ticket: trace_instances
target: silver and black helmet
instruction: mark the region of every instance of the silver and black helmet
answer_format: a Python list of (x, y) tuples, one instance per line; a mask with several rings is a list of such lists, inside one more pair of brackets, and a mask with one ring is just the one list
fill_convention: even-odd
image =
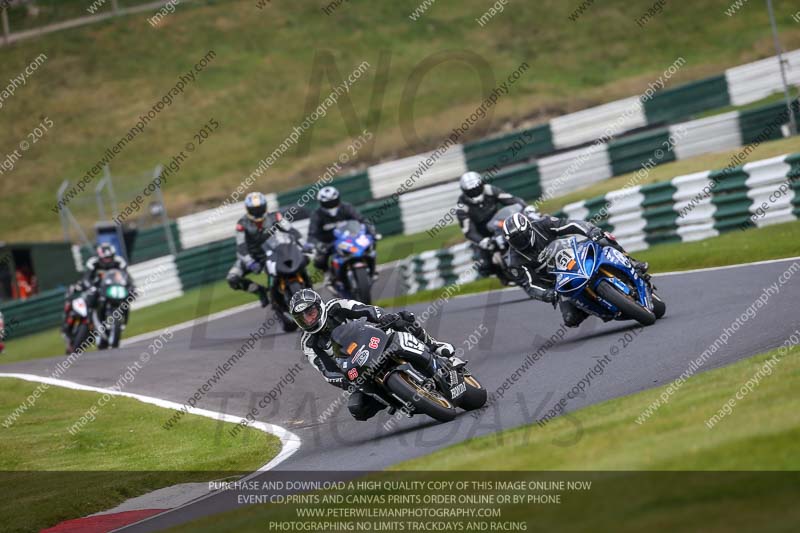
[(534, 244), (535, 236), (531, 222), (523, 213), (517, 212), (506, 218), (503, 224), (503, 232), (506, 242), (513, 248), (520, 251), (528, 249)]
[(321, 330), (325, 325), (327, 318), (327, 309), (320, 295), (315, 291), (311, 289), (304, 289), (295, 293), (292, 297), (289, 304), (289, 310), (292, 317), (300, 328), (310, 333), (315, 333)]

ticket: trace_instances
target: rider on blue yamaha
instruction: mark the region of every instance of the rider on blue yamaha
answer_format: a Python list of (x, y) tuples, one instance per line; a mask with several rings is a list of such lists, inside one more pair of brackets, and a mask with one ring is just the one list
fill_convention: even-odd
[[(504, 259), (510, 273), (531, 298), (554, 304), (560, 300), (554, 288), (555, 279), (545, 271), (545, 266), (539, 262), (539, 255), (553, 240), (570, 235), (579, 235), (584, 236), (604, 246), (609, 246), (627, 255), (611, 234), (588, 222), (580, 220), (565, 220), (550, 216), (540, 216), (535, 221), (521, 213), (516, 213), (505, 220), (503, 230), (505, 238), (509, 245), (509, 249)], [(561, 299), (559, 305), (566, 327), (578, 327), (588, 315), (568, 300)], [(634, 268), (645, 280), (649, 280), (648, 264), (631, 259)]]

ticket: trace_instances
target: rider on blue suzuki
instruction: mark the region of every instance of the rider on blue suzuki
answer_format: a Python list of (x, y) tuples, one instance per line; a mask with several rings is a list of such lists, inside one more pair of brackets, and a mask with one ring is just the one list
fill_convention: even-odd
[[(507, 254), (504, 258), (509, 272), (531, 298), (554, 304), (559, 300), (554, 287), (554, 279), (545, 269), (545, 265), (539, 262), (539, 255), (550, 243), (559, 238), (571, 235), (578, 235), (586, 237), (604, 246), (609, 246), (627, 255), (611, 234), (588, 222), (580, 220), (564, 220), (549, 216), (543, 216), (534, 220), (522, 213), (516, 213), (505, 220), (503, 230), (505, 238), (510, 246)], [(569, 327), (577, 327), (589, 316), (568, 300), (561, 299), (559, 305), (565, 325)], [(647, 263), (635, 261), (631, 259), (634, 268), (645, 280), (649, 280)]]
[[(308, 231), (308, 243), (313, 244), (317, 250), (314, 259), (314, 265), (320, 272), (327, 272), (329, 259), (332, 253), (332, 244), (335, 238), (333, 231), (339, 222), (351, 220), (355, 220), (365, 225), (368, 233), (377, 239), (378, 235), (373, 224), (361, 215), (355, 207), (349, 203), (341, 201), (339, 192), (335, 187), (327, 186), (320, 189), (317, 197), (320, 207), (311, 214)], [(333, 280), (326, 275), (326, 285), (333, 286)], [(374, 270), (369, 273), (374, 277), (376, 272)], [(374, 264), (369, 267), (374, 269)]]

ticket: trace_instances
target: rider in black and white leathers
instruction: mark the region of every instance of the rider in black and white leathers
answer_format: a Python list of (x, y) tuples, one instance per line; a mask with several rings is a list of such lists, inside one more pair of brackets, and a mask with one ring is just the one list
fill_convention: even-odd
[[(364, 318), (368, 322), (381, 326), (390, 323), (393, 330), (404, 331), (413, 335), (422, 342), (433, 352), (442, 357), (450, 357), (455, 352), (451, 344), (437, 341), (416, 321), (413, 314), (403, 311), (397, 314), (387, 314), (379, 307), (363, 304), (353, 300), (335, 298), (323, 303), (324, 326), (318, 331), (313, 333), (305, 332), (301, 339), (301, 346), (310, 363), (319, 371), (330, 384), (345, 389), (349, 386), (333, 357), (334, 349), (331, 339), (331, 333), (338, 326), (348, 321)], [(348, 404), (348, 408), (353, 417), (358, 420), (367, 420), (386, 407), (385, 404), (356, 389), (351, 395)], [(431, 355), (423, 352), (420, 361), (409, 361), (416, 367), (431, 364)]]
[[(616, 241), (611, 234), (605, 232), (600, 228), (586, 221), (561, 219), (547, 215), (534, 218), (527, 217), (533, 234), (530, 245), (523, 249), (511, 245), (504, 259), (509, 273), (531, 298), (555, 304), (558, 298), (554, 288), (555, 279), (545, 270), (545, 265), (539, 262), (539, 255), (551, 242), (559, 238), (571, 235), (581, 235), (596, 241), (605, 246), (609, 246), (627, 255), (625, 251)], [(568, 300), (561, 299), (559, 305), (565, 325), (569, 327), (578, 327), (588, 315)], [(647, 264), (632, 260), (634, 267), (642, 276), (650, 277), (646, 274)], [(505, 222), (507, 228), (512, 231), (513, 225), (510, 220)]]
[(464, 236), (472, 243), (473, 250), (478, 258), (478, 270), (481, 276), (489, 276), (497, 270), (493, 265), (492, 231), (487, 228), (487, 224), (500, 209), (510, 205), (518, 205), (524, 208), (528, 208), (523, 199), (512, 195), (492, 185), (484, 184), (480, 174), (473, 172), (467, 172), (460, 178), (460, 187), (463, 193), (459, 196), (455, 213)]

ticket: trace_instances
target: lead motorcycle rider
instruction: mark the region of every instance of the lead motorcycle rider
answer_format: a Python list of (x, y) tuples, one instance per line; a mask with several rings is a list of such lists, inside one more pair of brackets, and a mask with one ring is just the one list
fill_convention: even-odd
[(299, 242), (301, 238), (300, 232), (296, 229), (279, 213), (267, 213), (267, 201), (265, 195), (256, 191), (247, 195), (245, 202), (246, 213), (236, 224), (236, 250), (237, 258), (227, 275), (227, 282), (232, 289), (255, 293), (259, 296), (262, 307), (266, 308), (269, 304), (268, 289), (262, 285), (246, 278), (249, 273), (257, 274), (263, 270), (266, 260), (266, 254), (263, 248), (264, 243), (277, 231), (287, 232)]
[[(539, 255), (550, 243), (559, 238), (571, 235), (584, 236), (604, 246), (609, 246), (624, 254), (630, 259), (635, 271), (649, 283), (650, 277), (647, 273), (648, 263), (633, 260), (617, 242), (611, 234), (588, 222), (581, 220), (565, 220), (550, 216), (543, 216), (533, 220), (522, 213), (515, 213), (504, 221), (503, 233), (510, 246), (504, 259), (510, 273), (531, 298), (554, 304), (560, 300), (554, 288), (555, 278), (545, 271), (546, 265), (539, 262)], [(589, 315), (567, 299), (561, 299), (559, 305), (565, 325), (569, 327), (578, 327)]]
[(505, 192), (497, 187), (484, 183), (480, 173), (470, 171), (462, 175), (459, 182), (462, 193), (458, 198), (456, 215), (464, 235), (472, 244), (473, 250), (478, 259), (478, 273), (485, 278), (495, 273), (503, 280), (502, 271), (491, 262), (494, 250), (491, 231), (487, 228), (487, 224), (500, 209), (510, 205), (519, 205), (529, 212), (534, 217), (536, 213), (535, 208), (527, 206), (524, 200)]
[[(290, 303), (290, 313), (300, 328), (304, 330), (301, 340), (301, 348), (311, 364), (321, 373), (328, 383), (343, 389), (348, 389), (348, 384), (334, 358), (334, 349), (331, 336), (334, 329), (345, 322), (364, 318), (370, 323), (383, 328), (390, 325), (393, 330), (407, 332), (422, 342), (438, 357), (449, 358), (455, 354), (453, 344), (438, 341), (429, 334), (416, 320), (412, 313), (405, 311), (397, 313), (386, 313), (380, 307), (363, 304), (353, 300), (334, 298), (325, 303), (317, 292), (311, 289), (304, 289), (294, 294)], [(385, 404), (356, 389), (351, 395), (348, 402), (348, 410), (356, 420), (363, 421), (372, 417), (385, 408)], [(408, 360), (416, 369), (433, 378), (437, 365), (431, 354), (423, 352), (417, 360)]]

